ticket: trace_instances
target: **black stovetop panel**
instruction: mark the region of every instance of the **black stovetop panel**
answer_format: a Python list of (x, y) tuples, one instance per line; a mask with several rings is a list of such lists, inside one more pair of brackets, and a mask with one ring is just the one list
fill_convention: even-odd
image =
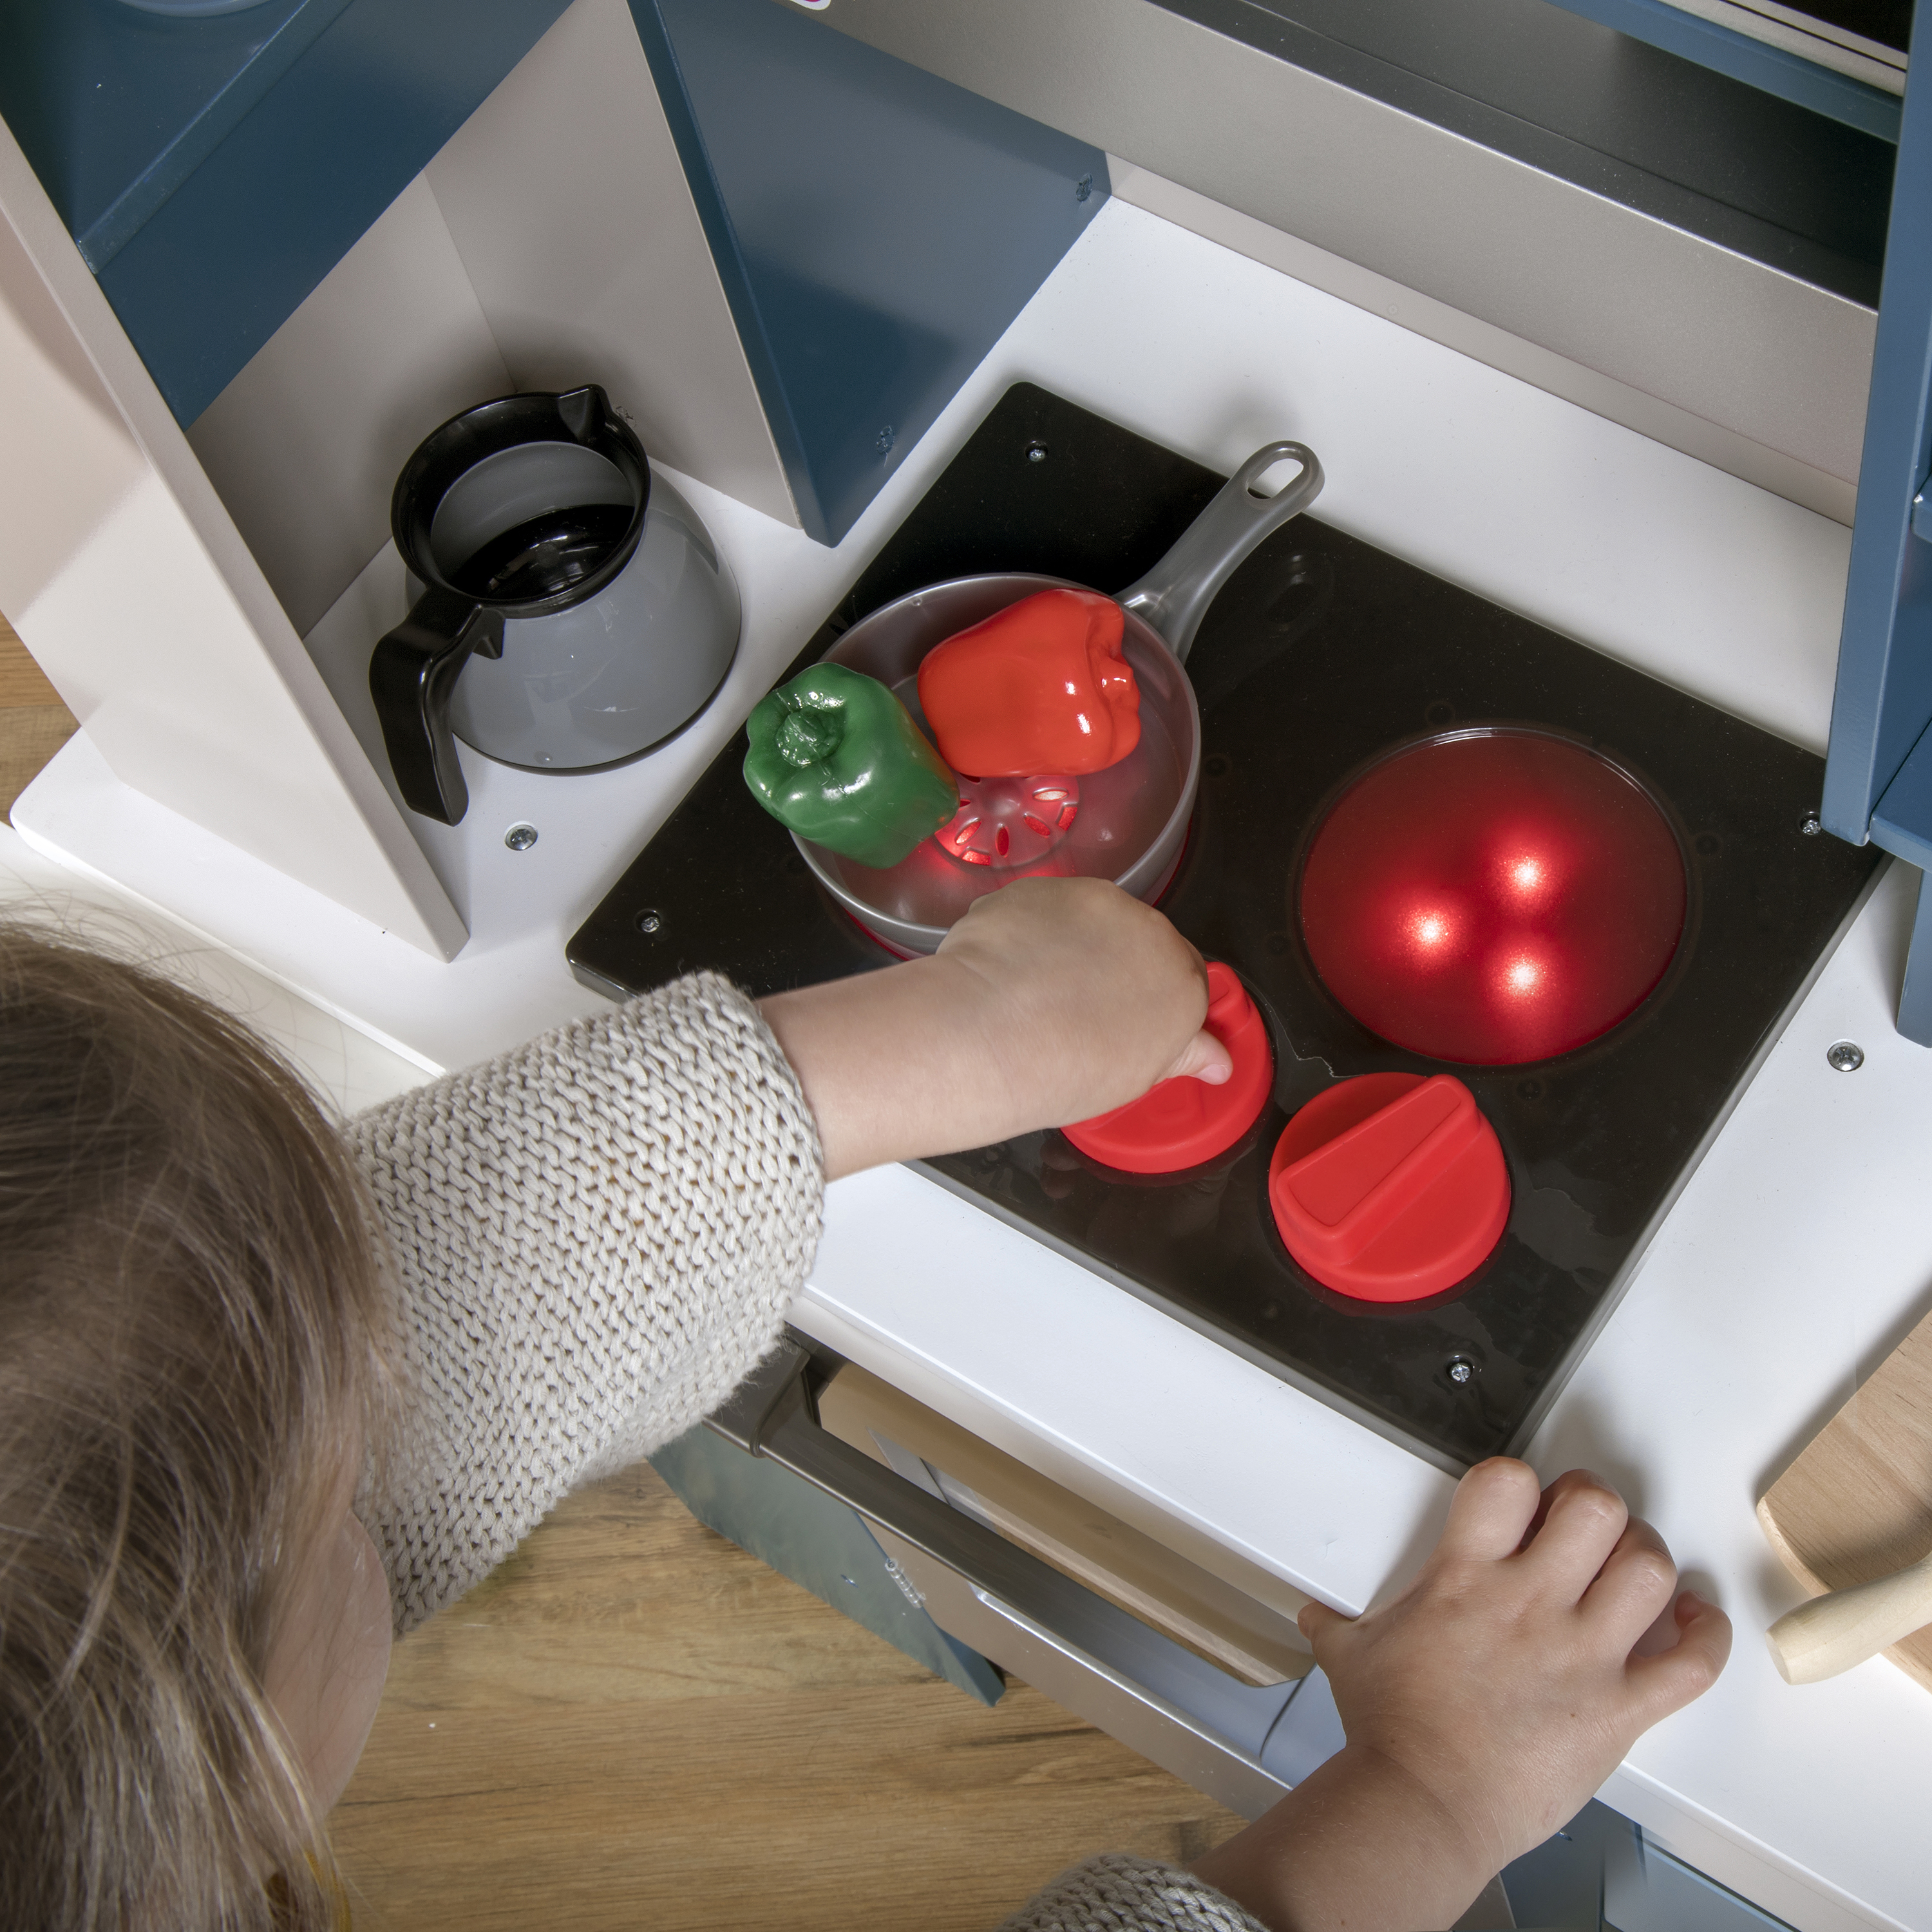
[[(946, 1184), (1280, 1374), (1446, 1465), (1520, 1447), (1615, 1303), (1640, 1249), (1869, 881), (1880, 856), (1802, 829), (1820, 794), (1822, 762), (1798, 748), (1304, 515), (1264, 543), (1211, 608), (1189, 662), (1204, 716), (1201, 794), (1186, 854), (1162, 908), (1202, 952), (1237, 968), (1268, 1021), (1278, 1064), (1274, 1101), (1246, 1141), (1217, 1162), (1185, 1175), (1143, 1180), (1099, 1168), (1054, 1132), (921, 1164)], [(1585, 1049), (1528, 1066), (1446, 1069), (1366, 1034), (1321, 988), (1300, 944), (1292, 898), (1302, 848), (1328, 799), (1362, 764), (1403, 740), (1486, 723), (1538, 724), (1580, 736), (1645, 778), (1674, 820), (1690, 880), (1685, 938), (1664, 982), (1630, 1019)], [(1312, 1282), (1286, 1255), (1266, 1204), (1267, 1160), (1286, 1116), (1334, 1079), (1388, 1069), (1456, 1072), (1494, 1125), (1510, 1165), (1514, 1205), (1504, 1239), (1476, 1278), (1436, 1302), (1388, 1309), (1348, 1301)], [(796, 661), (812, 662), (859, 616), (922, 584), (986, 570), (1037, 571), (1108, 589), (1133, 582), (1204, 506), (1222, 478), (1041, 389), (1010, 389)], [(571, 964), (586, 982), (620, 997), (709, 966), (760, 994), (891, 962), (823, 892), (742, 782), (742, 734), (715, 762), (569, 944)]]

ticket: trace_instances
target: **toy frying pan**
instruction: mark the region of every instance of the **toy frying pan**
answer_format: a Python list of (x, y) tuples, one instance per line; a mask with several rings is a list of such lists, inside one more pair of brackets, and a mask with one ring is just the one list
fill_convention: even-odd
[[(1021, 827), (1037, 825), (1041, 851), (1006, 863), (1006, 852), (968, 854), (965, 841), (926, 839), (892, 868), (872, 868), (800, 838), (799, 850), (822, 884), (856, 920), (892, 948), (907, 954), (930, 954), (976, 899), (1021, 876), (1090, 876), (1109, 879), (1148, 902), (1159, 898), (1178, 864), (1197, 790), (1201, 757), (1199, 705), (1184, 666), (1205, 611), (1232, 574), (1266, 538), (1312, 502), (1324, 480), (1318, 459), (1305, 445), (1284, 440), (1257, 449), (1152, 570), (1116, 597), (1125, 614), (1123, 652), (1141, 689), (1141, 739), (1135, 750), (1114, 766), (1079, 778), (1074, 798), (1053, 775), (978, 783), (987, 812)], [(825, 657), (885, 682), (922, 724), (916, 684), (926, 655), (947, 638), (1040, 591), (1056, 587), (1088, 588), (1044, 575), (1003, 572), (934, 583), (882, 606), (848, 630)], [(1300, 464), (1300, 476), (1271, 496), (1258, 493), (1261, 477), (1284, 460)]]

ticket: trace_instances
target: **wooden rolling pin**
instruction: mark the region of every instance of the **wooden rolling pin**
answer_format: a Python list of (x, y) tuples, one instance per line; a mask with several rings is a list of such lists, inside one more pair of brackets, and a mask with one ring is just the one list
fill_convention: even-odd
[(1817, 1682), (1844, 1672), (1932, 1622), (1932, 1553), (1893, 1575), (1811, 1599), (1778, 1620), (1766, 1634), (1774, 1662), (1785, 1679), (1795, 1685)]

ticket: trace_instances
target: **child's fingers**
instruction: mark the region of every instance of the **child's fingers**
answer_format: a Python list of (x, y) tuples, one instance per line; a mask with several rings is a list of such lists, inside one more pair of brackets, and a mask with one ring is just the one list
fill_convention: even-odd
[(1222, 1041), (1204, 1028), (1192, 1036), (1162, 1078), (1192, 1077), (1210, 1084), (1222, 1084), (1232, 1076), (1234, 1065), (1228, 1048)]
[(1620, 1654), (1628, 1654), (1671, 1600), (1676, 1588), (1677, 1570), (1665, 1540), (1646, 1520), (1632, 1516), (1582, 1599), (1582, 1610)]
[(1678, 1598), (1675, 1612), (1681, 1636), (1674, 1648), (1650, 1656), (1632, 1658), (1626, 1668), (1626, 1682), (1634, 1693), (1646, 1728), (1696, 1699), (1717, 1680), (1730, 1654), (1733, 1636), (1730, 1620), (1721, 1608), (1687, 1591)]
[(1594, 1483), (1598, 1480), (1590, 1472), (1579, 1468), (1564, 1472), (1543, 1489), (1538, 1508), (1525, 1534), (1522, 1546), (1526, 1546), (1543, 1528), (1552, 1501), (1582, 1483)]
[(1297, 1625), (1319, 1660), (1335, 1635), (1352, 1628), (1354, 1622), (1318, 1602), (1310, 1599), (1297, 1614)]
[(1549, 1488), (1541, 1526), (1523, 1549), (1520, 1561), (1544, 1585), (1574, 1603), (1580, 1600), (1615, 1549), (1630, 1519), (1628, 1509), (1619, 1494), (1588, 1471), (1573, 1470), (1558, 1478)]
[(1437, 1555), (1472, 1560), (1499, 1560), (1513, 1555), (1519, 1548), (1540, 1502), (1540, 1490), (1534, 1473), (1527, 1463), (1510, 1458), (1494, 1457), (1473, 1466), (1462, 1479), (1454, 1496)]

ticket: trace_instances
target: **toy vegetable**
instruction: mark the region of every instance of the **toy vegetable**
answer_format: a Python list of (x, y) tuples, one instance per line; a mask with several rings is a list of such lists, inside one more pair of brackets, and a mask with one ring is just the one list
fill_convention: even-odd
[(1044, 772), (1080, 775), (1101, 770), (1125, 757), (1138, 742), (1140, 696), (1133, 674), (1122, 657), (1123, 612), (1112, 599), (1088, 592), (1058, 588), (1036, 593), (938, 644), (924, 659), (917, 680), (920, 703), (943, 754), (956, 770), (975, 776), (1022, 776)]
[(960, 802), (956, 782), (898, 699), (879, 680), (840, 665), (820, 663), (761, 699), (746, 722), (750, 746), (742, 767), (746, 783), (766, 810), (802, 837), (869, 866), (895, 865), (956, 814)]

